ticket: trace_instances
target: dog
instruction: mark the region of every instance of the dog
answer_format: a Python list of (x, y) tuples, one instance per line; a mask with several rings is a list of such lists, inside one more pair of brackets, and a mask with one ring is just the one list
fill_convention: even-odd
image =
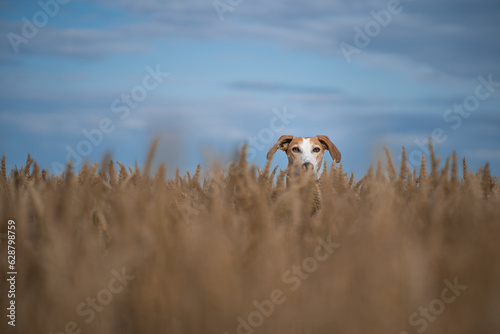
[(300, 166), (306, 170), (312, 170), (315, 174), (316, 181), (320, 176), (320, 170), (325, 150), (328, 150), (335, 164), (341, 162), (341, 153), (326, 135), (318, 135), (314, 137), (297, 137), (290, 135), (283, 135), (278, 140), (273, 147), (272, 146), (267, 154), (267, 160), (270, 160), (278, 149), (285, 151), (287, 155), (289, 168), (293, 166)]

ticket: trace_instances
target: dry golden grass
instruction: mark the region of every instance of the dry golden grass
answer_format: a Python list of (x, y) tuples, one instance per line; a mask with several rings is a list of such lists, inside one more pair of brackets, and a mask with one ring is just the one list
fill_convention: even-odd
[[(199, 167), (194, 174), (167, 179), (165, 164), (152, 172), (153, 146), (143, 170), (128, 168), (106, 156), (100, 165), (85, 166), (75, 175), (70, 165), (62, 176), (54, 176), (42, 171), (29, 156), (25, 168), (8, 172), (3, 159), (0, 180), (0, 233), (6, 235), (8, 218), (16, 221), (17, 280), (16, 285), (16, 333), (221, 333), (402, 333), (500, 333), (500, 191), (497, 177), (491, 176), (487, 165), (475, 174), (464, 168), (463, 176), (459, 177), (456, 154), (439, 170), (439, 160), (431, 149), (430, 173), (424, 159), (419, 173), (410, 169), (404, 157), (398, 173), (387, 151), (387, 171), (371, 168), (358, 182), (339, 167), (330, 167), (320, 178), (322, 209), (313, 214), (317, 185), (305, 175), (291, 178), (287, 187), (284, 173), (266, 166), (263, 171), (248, 164), (244, 154), (226, 170), (213, 170), (203, 175)], [(321, 239), (325, 243), (329, 238), (339, 246), (323, 261), (311, 262)], [(451, 303), (442, 302), (445, 280), (467, 286)], [(273, 314), (262, 315), (254, 303), (272, 299), (272, 292), (282, 292), (281, 304), (273, 304)], [(133, 277), (117, 292), (109, 293), (114, 274), (123, 270)], [(4, 315), (7, 302), (6, 289), (2, 288), (2, 332), (13, 331)], [(7, 272), (5, 239), (2, 239), (1, 272)], [(92, 318), (88, 298), (96, 298), (98, 310)], [(295, 264), (304, 266), (301, 273), (291, 274)], [(454, 294), (448, 290), (444, 296), (449, 299)], [(241, 318), (249, 325), (241, 327)]]

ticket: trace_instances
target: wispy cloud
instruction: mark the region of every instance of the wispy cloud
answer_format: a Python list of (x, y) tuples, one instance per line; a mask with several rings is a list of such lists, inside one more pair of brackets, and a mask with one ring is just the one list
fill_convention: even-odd
[[(78, 58), (93, 60), (98, 60), (111, 55), (122, 53), (143, 53), (151, 51), (150, 43), (137, 37), (133, 38), (133, 27), (124, 27), (114, 30), (102, 30), (85, 28), (75, 29), (59, 29), (47, 28), (36, 37), (24, 46), (21, 47), (23, 54), (34, 55), (45, 55)], [(4, 45), (6, 47), (0, 56), (6, 59), (15, 59), (15, 55), (13, 55), (10, 46)]]
[(244, 90), (268, 93), (289, 93), (294, 94), (298, 93), (309, 94), (323, 94), (327, 95), (336, 94), (340, 93), (341, 90), (337, 88), (324, 86), (311, 86), (307, 85), (291, 84), (270, 82), (248, 81), (236, 81), (238, 82), (233, 82), (228, 85), (231, 88), (239, 90)]
[[(95, 2), (96, 6), (113, 8), (123, 16), (113, 19), (114, 24), (98, 29), (86, 28), (48, 27), (25, 48), (28, 53), (56, 54), (74, 57), (97, 59), (110, 54), (146, 52), (151, 50), (151, 41), (165, 41), (172, 37), (211, 40), (220, 40), (229, 38), (265, 41), (279, 44), (289, 48), (342, 57), (338, 44), (342, 41), (351, 42), (355, 33), (353, 29), (356, 25), (361, 26), (372, 19), (370, 12), (387, 8), (387, 1), (334, 1), (316, 0), (305, 2), (297, 0), (269, 2), (257, 1), (243, 3), (230, 13), (231, 18), (221, 24), (211, 2), (187, 1), (126, 1)], [(412, 2), (402, 2), (403, 12), (391, 21), (363, 53), (399, 57), (406, 62), (410, 59), (415, 65), (422, 64), (435, 71), (457, 76), (466, 76), (489, 72), (500, 72), (500, 39), (494, 37), (500, 35), (500, 7), (488, 0), (480, 0), (473, 3), (465, 0), (445, 0), (438, 3)], [(2, 19), (2, 32), (20, 29), (21, 21)], [(8, 48), (3, 48), (0, 57), (4, 62), (10, 59), (6, 55)]]

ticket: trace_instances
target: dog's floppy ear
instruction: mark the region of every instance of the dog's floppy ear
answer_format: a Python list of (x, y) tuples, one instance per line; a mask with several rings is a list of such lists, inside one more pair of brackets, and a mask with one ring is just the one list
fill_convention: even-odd
[(287, 148), (290, 143), (293, 139), (293, 135), (282, 135), (278, 140), (273, 147), (272, 146), (267, 154), (267, 160), (271, 159), (277, 150), (280, 149), (286, 151)]
[(339, 163), (341, 160), (341, 154), (337, 148), (326, 135), (318, 135), (316, 136), (325, 149), (327, 149), (330, 153), (331, 157), (333, 158), (335, 162)]

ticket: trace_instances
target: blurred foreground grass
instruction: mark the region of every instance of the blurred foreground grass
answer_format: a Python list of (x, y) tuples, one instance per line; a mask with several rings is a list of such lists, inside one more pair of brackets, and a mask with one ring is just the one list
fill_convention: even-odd
[(167, 179), (165, 164), (151, 172), (152, 149), (144, 170), (128, 168), (105, 157), (100, 165), (85, 166), (76, 174), (68, 167), (63, 175), (55, 176), (42, 171), (29, 157), (25, 167), (7, 172), (3, 163), (0, 177), (1, 261), (2, 276), (7, 272), (7, 220), (14, 220), (16, 225), (16, 327), (7, 325), (7, 281), (1, 280), (2, 333), (364, 333), (500, 333), (500, 190), (497, 178), (491, 176), (487, 166), (474, 173), (467, 170), (465, 161), (460, 175), (456, 156), (447, 159), (443, 170), (432, 152), (429, 169), (424, 160), (420, 171), (408, 170), (404, 157), (397, 171), (388, 153), (387, 170), (371, 168), (358, 182), (339, 167), (328, 168), (320, 179), (321, 209), (314, 210), (318, 195), (316, 183), (305, 175), (291, 178), (287, 187), (284, 173), (249, 166), (244, 154), (226, 170), (213, 170), (203, 176), (199, 168), (195, 173)]

